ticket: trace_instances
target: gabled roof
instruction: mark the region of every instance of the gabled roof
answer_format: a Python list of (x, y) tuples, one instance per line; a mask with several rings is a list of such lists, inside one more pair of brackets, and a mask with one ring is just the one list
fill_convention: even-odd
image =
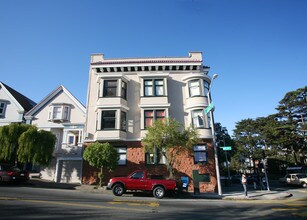
[(86, 110), (84, 105), (77, 99), (62, 85), (60, 85), (53, 91), (43, 99), (33, 108), (28, 112), (27, 111), (26, 116), (32, 116), (36, 114), (38, 112), (44, 107), (50, 103), (56, 96), (63, 92), (69, 97), (71, 98), (71, 99), (80, 110), (84, 113), (86, 113)]
[(0, 82), (0, 86), (5, 88), (21, 106), (24, 110), (26, 112), (27, 112), (33, 108), (36, 104), (34, 101), (23, 95), (7, 85), (2, 82)]

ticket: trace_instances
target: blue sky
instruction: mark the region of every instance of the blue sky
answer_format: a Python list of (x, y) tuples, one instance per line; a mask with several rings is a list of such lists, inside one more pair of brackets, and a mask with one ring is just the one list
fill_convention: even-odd
[(0, 8), (0, 80), (38, 103), (59, 85), (63, 85), (84, 104), (86, 104), (87, 88), (90, 55), (94, 53), (102, 53), (108, 58), (178, 56), (187, 56), (190, 51), (203, 51), (204, 64), (211, 67), (209, 75), (220, 74), (212, 86), (212, 97), (215, 104), (215, 121), (219, 122), (231, 132), (235, 127), (235, 123), (243, 119), (260, 117), (275, 113), (275, 108), (286, 93), (307, 86), (307, 1), (303, 0), (150, 0), (112, 0), (108, 1), (98, 0), (13, 0), (7, 1), (1, 0)]

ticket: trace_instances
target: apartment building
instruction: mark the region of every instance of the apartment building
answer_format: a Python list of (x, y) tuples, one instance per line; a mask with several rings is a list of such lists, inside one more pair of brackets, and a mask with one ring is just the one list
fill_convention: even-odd
[[(194, 154), (180, 154), (180, 162), (175, 165), (176, 173), (180, 176), (188, 176), (190, 180), (189, 190), (193, 190), (195, 181), (195, 171), (209, 176), (208, 181), (198, 183), (201, 192), (213, 192), (216, 186), (216, 179), (214, 163), (214, 153), (212, 145), (212, 136), (210, 124), (210, 114), (205, 114), (204, 109), (209, 105), (208, 94), (211, 79), (208, 74), (210, 67), (203, 65), (202, 52), (190, 52), (187, 57), (128, 58), (119, 58), (111, 59), (105, 58), (103, 54), (95, 54), (91, 56), (89, 76), (87, 104), (87, 112), (85, 128), (85, 147), (94, 142), (108, 142), (117, 148), (120, 158), (118, 162), (119, 166), (114, 173), (105, 172), (105, 181), (112, 176), (126, 175), (137, 169), (145, 169), (151, 172), (167, 175), (165, 164), (165, 158), (158, 152), (146, 152), (140, 141), (146, 136), (146, 127), (152, 125), (155, 120), (168, 117), (176, 119), (186, 127), (192, 126), (198, 129), (200, 144), (194, 147)], [(96, 182), (98, 170), (91, 167), (84, 160), (83, 169), (83, 183), (88, 184)]]

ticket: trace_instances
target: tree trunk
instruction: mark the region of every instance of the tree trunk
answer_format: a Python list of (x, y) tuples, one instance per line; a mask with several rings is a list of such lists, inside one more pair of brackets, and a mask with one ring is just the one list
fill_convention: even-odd
[(99, 187), (102, 187), (103, 185), (103, 167), (100, 168), (99, 179)]
[(291, 148), (291, 149), (294, 161), (295, 161), (295, 165), (299, 164), (298, 163), (298, 161), (296, 153), (292, 145)]

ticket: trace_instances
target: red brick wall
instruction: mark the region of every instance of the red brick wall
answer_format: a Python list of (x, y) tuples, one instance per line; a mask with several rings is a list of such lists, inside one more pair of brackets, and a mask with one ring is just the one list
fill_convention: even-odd
[[(178, 179), (182, 176), (188, 176), (190, 180), (189, 187), (189, 191), (194, 191), (193, 183), (193, 179), (192, 174), (193, 170), (199, 170), (199, 174), (210, 174), (210, 183), (200, 183), (199, 186), (200, 192), (214, 192), (216, 185), (214, 158), (214, 152), (211, 144), (208, 144), (207, 154), (208, 158), (208, 163), (202, 165), (194, 164), (194, 160), (193, 156), (187, 152), (181, 154), (177, 158), (177, 162), (174, 167), (175, 175)], [(111, 177), (118, 176), (126, 176), (132, 172), (137, 169), (145, 169), (150, 174), (162, 175), (167, 177), (168, 173), (165, 165), (145, 165), (145, 152), (143, 147), (140, 142), (131, 142), (111, 143), (112, 145), (127, 146), (127, 165), (123, 166), (118, 166), (114, 172), (110, 173), (106, 170), (104, 172), (104, 182), (106, 185), (108, 181)], [(96, 184), (99, 182), (98, 175), (99, 170), (92, 167), (85, 161), (83, 161), (83, 169), (82, 184)]]

